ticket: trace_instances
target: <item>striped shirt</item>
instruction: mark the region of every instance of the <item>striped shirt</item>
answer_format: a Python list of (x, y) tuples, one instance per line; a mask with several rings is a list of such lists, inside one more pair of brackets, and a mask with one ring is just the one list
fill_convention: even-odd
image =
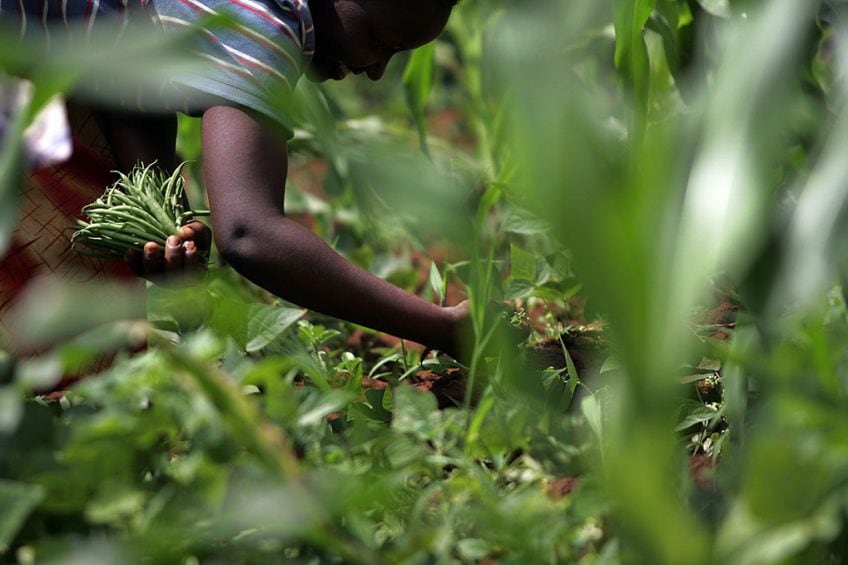
[[(125, 105), (152, 109), (160, 102), (173, 100), (172, 90), (179, 92), (179, 109), (194, 115), (212, 104), (224, 104), (245, 107), (281, 125), (290, 136), (293, 129), (288, 113), (288, 103), (296, 83), (310, 62), (314, 52), (315, 34), (310, 11), (305, 0), (0, 0), (0, 20), (13, 23), (20, 37), (37, 32), (49, 43), (56, 44), (57, 38), (77, 22), (84, 22), (84, 29), (89, 33), (94, 27), (115, 26), (120, 34), (131, 21), (151, 20), (165, 31), (202, 27), (192, 43), (193, 51), (204, 64), (175, 76), (161, 90), (172, 89), (160, 100), (152, 100), (148, 93), (141, 100)], [(212, 25), (204, 26), (205, 21), (214, 16), (226, 16)]]

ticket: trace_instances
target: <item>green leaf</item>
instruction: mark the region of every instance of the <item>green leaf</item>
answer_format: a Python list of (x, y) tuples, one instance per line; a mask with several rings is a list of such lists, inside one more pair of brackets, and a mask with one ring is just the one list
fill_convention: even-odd
[(718, 411), (694, 400), (688, 400), (680, 407), (679, 412), (682, 417), (680, 423), (675, 427), (676, 431), (682, 431), (695, 425), (705, 423), (711, 421), (719, 415)]
[(615, 0), (614, 7), (614, 24), (616, 36), (616, 41), (614, 59), (616, 68), (621, 74), (626, 86), (632, 90), (637, 114), (644, 115), (647, 109), (650, 86), (650, 61), (643, 35), (643, 30), (658, 0)]
[(407, 385), (401, 385), (394, 390), (394, 407), (392, 428), (399, 432), (413, 434), (423, 439), (430, 438), (435, 431), (431, 421), (434, 415), (438, 416), (438, 408), (435, 396), (430, 393), (418, 391)]
[(231, 337), (239, 347), (245, 349), (248, 340), (247, 331), (249, 305), (243, 301), (234, 299), (224, 295), (220, 295), (215, 302), (213, 312), (207, 326), (216, 334), (221, 337)]
[(85, 332), (102, 325), (122, 320), (145, 320), (145, 298), (135, 281), (125, 283), (100, 280), (84, 283), (63, 282), (57, 278), (43, 278), (30, 285), (18, 300), (14, 309), (7, 318), (8, 327), (15, 327), (17, 344), (32, 347), (39, 347), (68, 340)]
[(675, 32), (665, 18), (657, 15), (650, 18), (645, 26), (656, 33), (661, 37), (665, 53), (666, 61), (669, 70), (676, 82), (680, 83), (680, 57), (677, 46)]
[(200, 159), (202, 146), (201, 139), (201, 119), (196, 117), (192, 117), (182, 114), (178, 114), (177, 148), (178, 154), (184, 159), (188, 161), (195, 161)]
[(510, 208), (505, 214), (501, 221), (501, 227), (505, 232), (527, 235), (539, 235), (544, 234), (550, 231), (550, 226), (548, 222), (534, 215), (530, 212), (519, 208)]
[(457, 551), (462, 559), (470, 562), (473, 561), (478, 561), (486, 557), (492, 549), (486, 540), (474, 538), (467, 538), (457, 542)]
[(568, 378), (568, 390), (567, 405), (570, 406), (574, 398), (577, 387), (580, 383), (580, 377), (572, 358), (561, 337), (560, 342), (566, 363)]
[(732, 11), (730, 7), (729, 0), (698, 0), (698, 2), (704, 10), (714, 16), (725, 18), (730, 18), (732, 15)]
[(589, 395), (582, 400), (580, 406), (581, 411), (589, 426), (596, 438), (600, 447), (603, 449), (604, 439), (604, 429), (601, 404), (594, 395)]
[(389, 411), (385, 409), (384, 404), (386, 393), (386, 389), (369, 389), (365, 391), (365, 396), (370, 406), (372, 415), (377, 419), (384, 422), (390, 422), (392, 414)]
[(495, 398), (491, 395), (487, 395), (481, 400), (476, 409), (473, 417), (468, 427), (466, 451), (480, 439), (480, 433), (487, 416), (494, 406)]
[(408, 105), (414, 114), (421, 114), (424, 109), (433, 84), (435, 65), (435, 43), (431, 42), (413, 51), (406, 66), (403, 79)]
[(534, 282), (537, 286), (541, 286), (547, 283), (551, 278), (554, 272), (551, 266), (543, 256), (536, 256), (536, 262)]
[(430, 269), (429, 282), (431, 287), (438, 297), (440, 305), (444, 303), (445, 293), (445, 282), (443, 279), (435, 262), (433, 262)]
[(315, 395), (311, 402), (304, 402), (300, 408), (300, 414), (297, 422), (299, 426), (313, 426), (322, 422), (328, 415), (341, 410), (351, 403), (357, 396), (344, 390), (333, 390), (328, 392)]
[(0, 389), (0, 434), (7, 434), (15, 431), (23, 414), (23, 401), (22, 396), (13, 386), (2, 386)]
[(254, 352), (259, 351), (278, 338), (298, 320), (306, 314), (306, 310), (273, 305), (255, 305), (250, 308), (250, 315), (247, 323), (246, 344), (245, 348), (247, 352)]
[(664, 21), (669, 28), (676, 31), (682, 22), (681, 13), (681, 4), (676, 0), (659, 0), (656, 6), (657, 15), (664, 20)]
[(106, 488), (87, 504), (85, 511), (85, 517), (94, 524), (108, 524), (122, 521), (141, 514), (146, 500), (145, 493), (126, 485), (122, 485), (114, 488)]
[(534, 294), (536, 287), (533, 282), (521, 279), (523, 280), (510, 280), (504, 294), (504, 298), (508, 300), (512, 300), (520, 298), (526, 298)]
[(435, 42), (431, 42), (413, 51), (406, 66), (403, 78), (403, 82), (408, 106), (415, 120), (418, 129), (421, 148), (424, 153), (430, 155), (426, 139), (426, 127), (424, 110), (433, 84), (435, 67)]
[(533, 281), (536, 281), (537, 265), (536, 255), (522, 249), (512, 243), (510, 250), (511, 276), (512, 279)]
[(4, 554), (8, 549), (14, 538), (29, 516), (44, 497), (44, 491), (42, 487), (19, 482), (0, 480), (0, 555)]
[(625, 67), (633, 63), (627, 59), (633, 56), (634, 48), (642, 43), (642, 31), (656, 4), (656, 0), (615, 0), (614, 7), (614, 21), (616, 37), (616, 43), (614, 59), (617, 68)]

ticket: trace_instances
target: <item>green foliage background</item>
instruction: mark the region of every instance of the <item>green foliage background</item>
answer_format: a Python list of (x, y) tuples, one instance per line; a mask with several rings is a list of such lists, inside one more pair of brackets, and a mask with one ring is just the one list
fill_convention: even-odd
[[(449, 260), (429, 269), (429, 296), (444, 300), (448, 281), (460, 281), (471, 300), (472, 323), (464, 397), (446, 408), (406, 383), (420, 366), (446, 375), (454, 365), (403, 347), (353, 348), (350, 326), (301, 311), (244, 283), (225, 266), (214, 265), (203, 287), (138, 291), (103, 283), (96, 288), (40, 285), (17, 308), (15, 334), (4, 339), (48, 351), (36, 359), (0, 354), (0, 556), (8, 561), (165, 562), (232, 561), (473, 562), (700, 563), (841, 562), (845, 556), (848, 465), (848, 318), (841, 281), (845, 271), (846, 142), (844, 2), (834, 1), (628, 0), (504, 3), (463, 0), (441, 39), (393, 66), (382, 84), (301, 85), (294, 112), (299, 128), (291, 146), (293, 164), (321, 161), (328, 170), (320, 192), (288, 190), (289, 210), (311, 214), (318, 232), (352, 260), (409, 289), (417, 283), (411, 257), (437, 243), (452, 249)], [(506, 299), (568, 312), (576, 295), (604, 323), (612, 347), (598, 383), (581, 383), (572, 363), (542, 371), (530, 368), (527, 344), (515, 346), (504, 318), (490, 307)], [(42, 103), (90, 75), (115, 76), (149, 38), (128, 39), (125, 58), (68, 53), (42, 60), (12, 46), (0, 46), (0, 63), (8, 73), (30, 77), (37, 94), (5, 141), (0, 171), (0, 241), (5, 245), (14, 223), (22, 128)], [(704, 336), (691, 320), (719, 275), (731, 280), (740, 309), (729, 341)], [(59, 401), (35, 394), (105, 354), (116, 356), (110, 368), (77, 384)], [(723, 394), (716, 403), (692, 398), (691, 373), (719, 380)], [(197, 122), (182, 120), (180, 146), (185, 159), (198, 159)], [(707, 486), (688, 471), (692, 452), (713, 460)], [(180, 70), (147, 65), (125, 79), (138, 82)], [(431, 116), (453, 111), (452, 131), (435, 136)], [(552, 318), (548, 338), (568, 330)], [(156, 48), (180, 53), (179, 38)], [(195, 168), (195, 200), (203, 198)]]

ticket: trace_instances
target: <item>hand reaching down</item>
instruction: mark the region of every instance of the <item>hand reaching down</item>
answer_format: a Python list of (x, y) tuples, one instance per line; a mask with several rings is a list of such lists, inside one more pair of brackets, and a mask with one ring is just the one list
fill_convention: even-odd
[(448, 355), (452, 358), (462, 363), (468, 363), (468, 349), (473, 337), (468, 300), (467, 299), (454, 306), (447, 306), (443, 308), (450, 320), (450, 330), (444, 336), (444, 340), (436, 343), (426, 343), (421, 359), (425, 358), (434, 350)]

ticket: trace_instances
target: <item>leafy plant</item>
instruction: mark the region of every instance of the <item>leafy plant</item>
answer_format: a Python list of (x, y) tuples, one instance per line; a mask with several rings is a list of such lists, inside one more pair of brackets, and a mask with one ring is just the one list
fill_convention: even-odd
[[(45, 350), (39, 359), (0, 356), (0, 547), (3, 557), (21, 561), (103, 555), (106, 560), (282, 562), (289, 560), (372, 562), (643, 562), (686, 563), (837, 562), (845, 552), (846, 398), (844, 251), (844, 10), (841, 2), (719, 2), (692, 0), (509, 3), (462, 1), (442, 38), (387, 71), (388, 91), (363, 83), (301, 87), (290, 181), (311, 191), (292, 206), (350, 259), (439, 302), (471, 298), (470, 366), (424, 357), (416, 347), (295, 308), (244, 282), (214, 257), (206, 283), (189, 289), (150, 289), (146, 313), (120, 293), (123, 308), (97, 309), (90, 298), (107, 287), (34, 289), (19, 311), (20, 335)], [(86, 367), (93, 373), (61, 394), (40, 394), (68, 372)], [(604, 335), (603, 347), (581, 348), (588, 327)], [(196, 152), (196, 129), (185, 127), (182, 149)], [(523, 341), (510, 336), (510, 320), (532, 335)], [(116, 357), (108, 369), (90, 368), (103, 355)], [(315, 184), (303, 171), (327, 170)]]

